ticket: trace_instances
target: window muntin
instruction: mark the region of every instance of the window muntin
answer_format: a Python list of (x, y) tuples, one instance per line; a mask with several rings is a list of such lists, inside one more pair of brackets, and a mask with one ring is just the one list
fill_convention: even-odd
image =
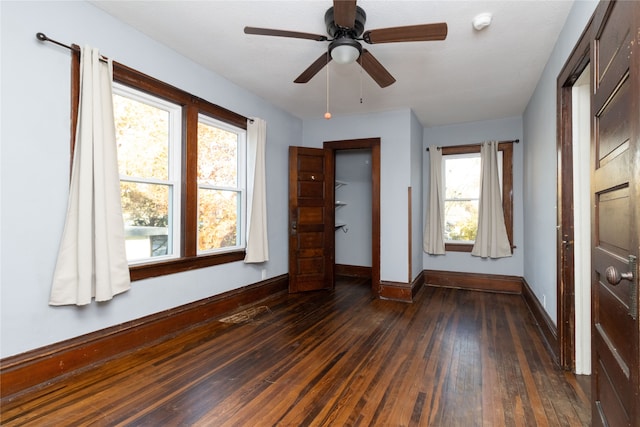
[(244, 249), (245, 209), (246, 191), (245, 180), (246, 137), (245, 132), (200, 113), (198, 117), (197, 169), (198, 195), (198, 254)]
[(182, 125), (181, 120), (181, 106), (121, 84), (114, 84), (114, 94), (113, 99), (121, 190), (121, 198), (125, 231), (125, 245), (128, 262), (132, 264), (170, 259), (180, 257), (180, 205), (181, 193), (180, 178)]

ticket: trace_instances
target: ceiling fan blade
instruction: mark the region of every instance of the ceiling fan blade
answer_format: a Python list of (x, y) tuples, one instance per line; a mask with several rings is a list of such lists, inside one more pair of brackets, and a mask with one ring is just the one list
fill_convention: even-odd
[(328, 40), (327, 36), (308, 33), (291, 31), (273, 29), (250, 27), (248, 26), (244, 28), (244, 33), (247, 34), (258, 35), (275, 36), (293, 38), (306, 39), (318, 41), (324, 41)]
[(349, 28), (353, 28), (355, 23), (356, 15), (356, 0), (333, 0), (334, 17), (334, 21), (337, 26), (342, 27)]
[(364, 41), (370, 44), (398, 42), (421, 41), (433, 41), (446, 39), (448, 28), (446, 23), (434, 23), (432, 24), (427, 24), (379, 29), (367, 31), (363, 34)]
[(325, 52), (315, 61), (299, 76), (293, 81), (296, 83), (306, 83), (312, 78), (324, 67), (332, 60), (331, 56)]
[(358, 61), (362, 67), (373, 79), (379, 86), (383, 88), (393, 84), (396, 80), (368, 50), (364, 49)]

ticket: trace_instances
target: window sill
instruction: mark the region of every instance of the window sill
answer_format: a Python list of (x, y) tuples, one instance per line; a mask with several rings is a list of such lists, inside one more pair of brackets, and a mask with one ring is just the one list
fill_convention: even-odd
[(222, 264), (244, 260), (246, 253), (243, 249), (242, 251), (229, 252), (220, 254), (192, 257), (188, 257), (162, 262), (145, 264), (130, 266), (130, 275), (131, 281), (160, 276), (186, 271), (208, 267)]
[(445, 243), (445, 251), (450, 252), (471, 252), (473, 247), (473, 243)]

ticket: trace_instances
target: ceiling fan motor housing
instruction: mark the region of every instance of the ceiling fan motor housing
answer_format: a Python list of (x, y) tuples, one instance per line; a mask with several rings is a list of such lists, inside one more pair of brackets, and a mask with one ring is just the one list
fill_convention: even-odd
[(331, 38), (337, 39), (338, 38), (345, 37), (356, 38), (361, 36), (364, 30), (366, 19), (366, 13), (361, 7), (357, 6), (356, 9), (356, 15), (353, 27), (349, 28), (340, 27), (335, 23), (334, 16), (334, 8), (332, 7), (327, 10), (325, 14), (325, 21), (327, 32)]

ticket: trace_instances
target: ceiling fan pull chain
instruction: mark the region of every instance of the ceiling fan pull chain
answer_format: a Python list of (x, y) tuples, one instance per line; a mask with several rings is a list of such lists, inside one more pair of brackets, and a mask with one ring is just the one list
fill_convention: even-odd
[(359, 59), (360, 61), (360, 104), (363, 104), (363, 72), (361, 55)]
[(331, 114), (329, 110), (329, 61), (330, 63), (329, 56), (329, 50), (327, 50), (326, 78), (326, 112), (324, 116), (324, 118), (328, 120), (331, 118)]

